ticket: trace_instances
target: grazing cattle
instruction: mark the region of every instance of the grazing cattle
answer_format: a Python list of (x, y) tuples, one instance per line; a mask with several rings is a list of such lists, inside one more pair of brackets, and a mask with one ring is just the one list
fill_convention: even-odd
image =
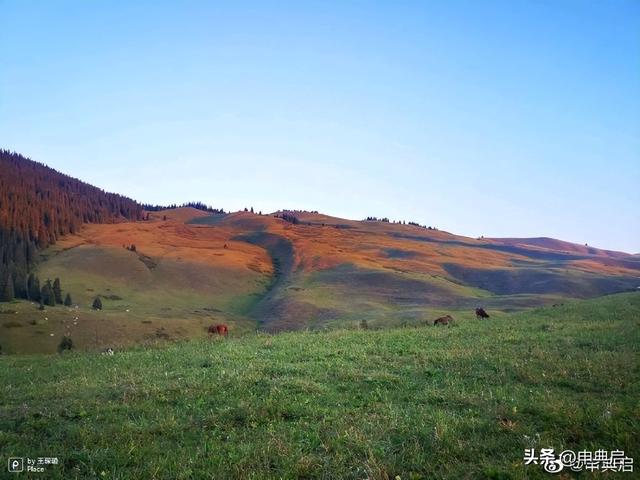
[(482, 308), (476, 308), (475, 311), (476, 317), (481, 319), (490, 318), (489, 314)]
[(213, 325), (209, 326), (208, 330), (208, 334), (211, 335), (217, 334), (223, 336), (227, 336), (228, 334), (228, 329), (227, 325), (223, 324), (219, 324), (217, 325)]
[(449, 315), (445, 315), (445, 316), (437, 318), (433, 323), (434, 326), (439, 324), (444, 325), (449, 325), (450, 322), (453, 322), (453, 317)]

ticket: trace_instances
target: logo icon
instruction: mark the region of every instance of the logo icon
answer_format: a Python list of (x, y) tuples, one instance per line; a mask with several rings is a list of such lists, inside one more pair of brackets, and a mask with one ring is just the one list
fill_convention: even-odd
[(8, 471), (14, 473), (22, 472), (24, 469), (24, 459), (22, 458), (15, 457), (13, 458), (9, 458), (8, 461)]

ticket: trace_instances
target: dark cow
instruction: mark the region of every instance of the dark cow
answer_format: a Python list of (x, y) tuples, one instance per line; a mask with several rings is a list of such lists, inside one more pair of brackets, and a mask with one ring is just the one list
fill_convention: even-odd
[(475, 311), (476, 317), (482, 319), (490, 318), (489, 314), (482, 308), (476, 308)]
[(227, 337), (228, 333), (228, 329), (227, 325), (223, 324), (219, 324), (217, 325), (213, 325), (209, 326), (208, 331), (209, 336), (216, 334)]
[(445, 315), (445, 316), (437, 318), (433, 323), (434, 326), (439, 325), (449, 325), (450, 322), (453, 322), (453, 317), (449, 315)]

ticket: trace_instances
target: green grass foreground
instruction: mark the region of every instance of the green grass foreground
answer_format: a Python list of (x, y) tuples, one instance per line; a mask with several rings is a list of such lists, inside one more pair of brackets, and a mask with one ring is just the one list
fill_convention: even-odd
[(639, 386), (640, 294), (629, 293), (481, 321), (462, 321), (452, 327), (401, 328), (389, 330), (310, 332), (247, 336), (223, 341), (192, 341), (155, 348), (128, 350), (108, 356), (91, 353), (73, 353), (56, 356), (0, 356), (0, 455), (5, 476), (7, 456), (58, 456), (60, 465), (32, 478), (184, 479), (189, 478), (471, 478), (548, 478), (539, 465), (523, 466), (523, 450), (528, 447), (583, 450), (622, 449), (639, 464), (640, 390)]

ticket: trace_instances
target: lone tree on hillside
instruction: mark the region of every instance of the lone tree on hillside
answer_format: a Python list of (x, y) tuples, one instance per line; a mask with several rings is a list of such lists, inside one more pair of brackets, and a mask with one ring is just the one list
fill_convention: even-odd
[(59, 278), (56, 278), (53, 283), (53, 287), (52, 288), (54, 296), (55, 302), (57, 304), (61, 304), (63, 303), (61, 287), (60, 280)]
[(70, 306), (72, 305), (72, 301), (71, 297), (69, 293), (67, 293), (64, 301), (64, 305), (66, 306)]
[(99, 296), (97, 296), (94, 300), (92, 306), (93, 309), (96, 310), (102, 310), (102, 304), (101, 300)]

